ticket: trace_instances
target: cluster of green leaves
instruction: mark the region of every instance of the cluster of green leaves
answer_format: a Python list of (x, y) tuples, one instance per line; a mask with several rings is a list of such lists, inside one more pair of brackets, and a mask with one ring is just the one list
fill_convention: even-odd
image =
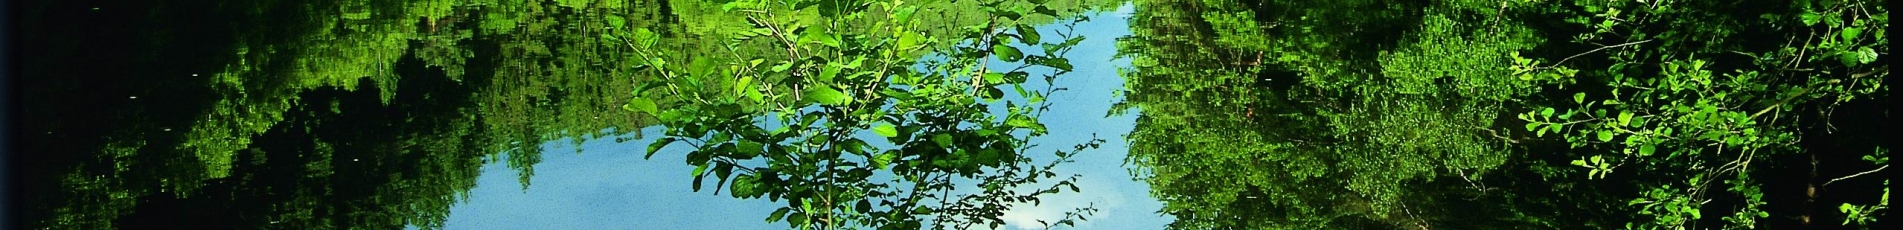
[[(1765, 165), (1770, 159), (1815, 151), (1815, 145), (1865, 148), (1873, 142), (1823, 143), (1815, 139), (1833, 139), (1830, 110), (1887, 95), (1884, 30), (1888, 11), (1871, 1), (1805, 1), (1775, 4), (1648, 1), (1432, 1), (1392, 5), (1358, 1), (1201, 1), (1138, 1), (1135, 20), (1155, 23), (1132, 24), (1134, 36), (1120, 42), (1121, 53), (1135, 58), (1124, 107), (1170, 112), (1144, 115), (1132, 135), (1131, 159), (1169, 212), (1179, 218), (1174, 228), (1419, 228), (1457, 226), (1518, 227), (1678, 228), (1771, 226), (1772, 215), (1799, 216), (1808, 214), (1767, 209), (1767, 198), (1796, 188), (1761, 188), (1777, 181), (1762, 178), (1768, 168), (1807, 167), (1799, 164)], [(1886, 206), (1851, 206), (1860, 216)]]
[[(786, 205), (767, 215), (768, 222), (785, 220), (791, 228), (826, 229), (861, 227), (884, 229), (959, 228), (1003, 225), (1002, 214), (1014, 203), (1039, 203), (1039, 197), (1068, 188), (1075, 192), (1075, 175), (1026, 193), (1018, 189), (1057, 177), (1051, 169), (1084, 149), (1095, 148), (1100, 142), (1083, 143), (1070, 150), (1056, 152), (1056, 159), (1043, 165), (1034, 164), (1029, 156), (1030, 140), (1048, 132), (1037, 119), (1049, 104), (1042, 99), (1053, 90), (1027, 91), (1022, 85), (1033, 79), (1027, 68), (1051, 68), (1042, 80), (1048, 82), (1073, 70), (1064, 54), (1084, 39), (1060, 33), (1058, 42), (1048, 42), (1022, 17), (1035, 14), (1058, 18), (1042, 1), (984, 1), (978, 9), (991, 18), (978, 25), (937, 25), (962, 29), (954, 34), (927, 34), (915, 18), (920, 14), (951, 9), (925, 8), (903, 1), (738, 1), (722, 4), (725, 11), (746, 19), (752, 27), (732, 33), (733, 44), (764, 44), (771, 49), (748, 52), (740, 45), (720, 47), (728, 52), (704, 53), (671, 53), (661, 49), (672, 36), (643, 28), (626, 29), (601, 36), (635, 50), (636, 66), (659, 77), (636, 88), (625, 109), (649, 114), (666, 128), (665, 135), (646, 150), (650, 157), (670, 145), (688, 145), (687, 164), (695, 166), (692, 186), (698, 191), (707, 177), (713, 177), (715, 194), (725, 190), (735, 198), (783, 200)], [(1017, 64), (1011, 69), (989, 69), (993, 61)], [(1007, 89), (1026, 101), (1005, 100)], [(1043, 53), (1028, 53), (1019, 47), (1040, 47)], [(920, 61), (922, 52), (941, 56)], [(1002, 103), (1003, 111), (989, 108)]]
[[(1448, 206), (1435, 198), (1455, 194), (1466, 187), (1432, 186), (1423, 182), (1446, 175), (1478, 175), (1506, 161), (1505, 142), (1485, 132), (1512, 97), (1532, 93), (1533, 84), (1495, 77), (1510, 73), (1506, 60), (1515, 52), (1538, 42), (1524, 27), (1503, 26), (1498, 28), (1462, 23), (1477, 16), (1456, 3), (1431, 4), (1412, 35), (1386, 41), (1355, 38), (1351, 35), (1382, 29), (1354, 27), (1401, 23), (1416, 14), (1375, 2), (1351, 1), (1307, 2), (1139, 1), (1136, 20), (1159, 23), (1132, 26), (1134, 36), (1121, 45), (1125, 55), (1136, 56), (1136, 70), (1129, 73), (1127, 106), (1169, 113), (1143, 115), (1130, 137), (1133, 144), (1130, 161), (1141, 167), (1156, 196), (1167, 202), (1163, 211), (1180, 219), (1173, 228), (1358, 228), (1371, 223), (1410, 227), (1438, 220), (1418, 210)], [(1218, 28), (1212, 35), (1174, 33), (1183, 30), (1194, 31), (1203, 25)], [(1365, 25), (1348, 24), (1330, 28), (1329, 23), (1372, 21)], [(1375, 12), (1363, 15), (1345, 14), (1353, 9)], [(1197, 16), (1198, 8), (1211, 8)]]
[[(1572, 22), (1595, 30), (1575, 36), (1574, 42), (1606, 44), (1578, 56), (1595, 60), (1567, 63), (1565, 58), (1545, 68), (1521, 59), (1519, 74), (1550, 73), (1577, 74), (1580, 82), (1556, 81), (1550, 84), (1571, 88), (1571, 100), (1549, 100), (1518, 116), (1527, 122), (1526, 130), (1539, 134), (1560, 134), (1572, 151), (1573, 165), (1589, 168), (1587, 178), (1612, 180), (1640, 187), (1642, 194), (1629, 202), (1637, 215), (1627, 228), (1662, 229), (1718, 225), (1728, 228), (1761, 226), (1773, 213), (1761, 207), (1765, 202), (1756, 175), (1772, 157), (1820, 151), (1804, 147), (1818, 127), (1830, 130), (1829, 112), (1846, 102), (1860, 101), (1886, 94), (1887, 64), (1875, 63), (1887, 44), (1881, 24), (1887, 24), (1887, 13), (1878, 1), (1800, 1), (1754, 13), (1757, 18), (1745, 18), (1709, 9), (1728, 9), (1732, 6), (1693, 2), (1578, 2)], [(1738, 41), (1704, 39), (1751, 33), (1765, 38)], [(1825, 119), (1823, 126), (1806, 126), (1811, 119)], [(1727, 184), (1731, 189), (1713, 189), (1712, 182)], [(1728, 206), (1705, 207), (1714, 200)], [(1799, 216), (1806, 225), (1813, 216)]]

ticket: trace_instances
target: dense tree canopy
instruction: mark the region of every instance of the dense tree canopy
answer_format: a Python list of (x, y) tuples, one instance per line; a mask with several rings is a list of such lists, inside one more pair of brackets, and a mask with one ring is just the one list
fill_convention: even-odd
[[(1765, 226), (1868, 224), (1872, 211), (1887, 209), (1887, 192), (1875, 178), (1859, 178), (1832, 185), (1830, 179), (1887, 166), (1883, 142), (1868, 138), (1888, 112), (1873, 102), (1886, 94), (1887, 14), (1882, 1), (1818, 1), (1739, 3), (1678, 1), (1294, 1), (1137, 1), (1136, 21), (1156, 22), (1131, 25), (1134, 36), (1121, 40), (1120, 51), (1137, 59), (1123, 107), (1174, 112), (1143, 115), (1132, 135), (1131, 159), (1178, 222), (1171, 227), (1188, 229), (1435, 228), (1743, 228)], [(1792, 193), (1809, 189), (1836, 193)], [(1785, 176), (1806, 169), (1808, 176)]]

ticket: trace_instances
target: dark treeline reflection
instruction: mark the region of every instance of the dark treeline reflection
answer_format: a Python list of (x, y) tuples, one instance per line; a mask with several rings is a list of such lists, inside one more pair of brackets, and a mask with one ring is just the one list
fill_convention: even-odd
[[(521, 172), (520, 185), (527, 189), (543, 143), (566, 138), (576, 141), (633, 130), (652, 122), (624, 108), (636, 86), (654, 76), (637, 70), (629, 45), (608, 35), (610, 31), (651, 30), (665, 38), (653, 49), (670, 50), (685, 58), (726, 50), (727, 34), (754, 29), (743, 19), (723, 10), (720, 1), (575, 0), (436, 0), (158, 1), (36, 1), (21, 3), (22, 65), (21, 150), (24, 224), (31, 229), (159, 228), (166, 229), (292, 229), (441, 227), (450, 209), (474, 186), (482, 164), (500, 161)], [(920, 24), (983, 22), (972, 1), (921, 3)], [(1058, 13), (1071, 14), (1115, 4), (1107, 1), (1048, 3)], [(739, 44), (739, 52), (778, 49), (769, 43)], [(937, 33), (952, 33), (956, 28), (930, 28)]]
[(187, 228), (396, 228), (404, 225), (439, 226), (458, 197), (473, 186), (481, 164), (502, 158), (522, 173), (525, 187), (543, 142), (564, 137), (588, 137), (604, 130), (639, 128), (636, 118), (617, 108), (635, 78), (612, 67), (613, 54), (590, 38), (587, 27), (603, 25), (609, 16), (634, 25), (663, 27), (661, 7), (629, 7), (625, 4), (566, 5), (540, 1), (56, 1), (25, 4), (28, 64), (23, 82), (26, 92), (24, 142), (26, 172), (27, 225), (53, 229), (126, 227)]

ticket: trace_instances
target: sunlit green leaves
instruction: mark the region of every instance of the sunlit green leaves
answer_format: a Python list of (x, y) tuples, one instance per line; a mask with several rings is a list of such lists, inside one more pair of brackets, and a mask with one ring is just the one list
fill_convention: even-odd
[(642, 112), (651, 115), (659, 115), (659, 109), (656, 103), (645, 98), (638, 98), (631, 98), (630, 101), (623, 105), (624, 110), (636, 112)]
[(841, 43), (839, 35), (828, 32), (822, 29), (809, 29), (804, 31), (799, 37), (799, 43), (813, 43), (823, 45), (829, 47), (836, 48), (840, 47)]
[(1815, 25), (1822, 19), (1823, 15), (1818, 14), (1814, 12), (1805, 12), (1801, 14), (1799, 18), (1801, 23), (1807, 26)]
[(1632, 126), (1631, 122), (1634, 115), (1634, 113), (1627, 111), (1621, 111), (1618, 116), (1616, 121), (1619, 126)]
[(898, 132), (894, 126), (890, 124), (883, 124), (883, 123), (874, 126), (871, 131), (880, 136), (887, 137), (898, 137)]
[(646, 28), (637, 28), (633, 30), (631, 39), (638, 48), (652, 48), (660, 39), (660, 37), (652, 31)]
[(804, 92), (803, 96), (806, 100), (826, 105), (838, 106), (850, 103), (853, 99), (840, 91), (830, 87), (820, 86), (808, 87)]
[(843, 67), (840, 65), (830, 63), (824, 66), (823, 66), (819, 74), (814, 76), (814, 81), (821, 83), (827, 83), (831, 82), (838, 76), (841, 71)]
[(921, 42), (921, 36), (916, 33), (908, 32), (904, 32), (906, 33), (901, 33), (896, 41), (896, 45), (901, 49), (905, 50), (909, 50), (919, 46)]
[[(818, 11), (817, 18), (810, 14), (765, 15), (776, 12), (775, 7), (737, 8), (730, 12), (745, 12), (753, 29), (740, 32), (717, 33), (749, 38), (734, 41), (769, 44), (762, 52), (741, 52), (737, 46), (715, 55), (667, 53), (652, 49), (649, 65), (660, 67), (666, 61), (688, 61), (687, 68), (652, 68), (665, 76), (665, 90), (643, 91), (668, 93), (679, 99), (657, 108), (668, 137), (698, 148), (688, 154), (688, 164), (715, 164), (711, 170), (720, 178), (734, 180), (731, 190), (736, 198), (787, 199), (787, 207), (768, 217), (769, 221), (785, 220), (793, 227), (841, 224), (918, 229), (924, 215), (958, 216), (934, 223), (1002, 223), (991, 217), (1004, 208), (1002, 201), (1029, 200), (1055, 191), (1024, 194), (962, 194), (994, 201), (979, 207), (894, 198), (906, 193), (925, 193), (956, 188), (951, 178), (975, 179), (994, 186), (1019, 187), (1037, 182), (1036, 178), (998, 175), (1047, 175), (1049, 166), (1027, 168), (1030, 159), (1021, 155), (1027, 140), (1045, 133), (1036, 116), (1042, 111), (1027, 108), (988, 112), (986, 105), (1005, 102), (1002, 84), (1010, 84), (1022, 94), (1044, 95), (1049, 92), (1024, 91), (1020, 85), (1030, 78), (1023, 68), (1038, 65), (1070, 70), (1068, 59), (1051, 59), (1046, 56), (1062, 56), (1074, 43), (1047, 49), (1044, 56), (1028, 56), (1012, 45), (1021, 40), (1031, 45), (1043, 38), (1028, 24), (954, 26), (974, 30), (961, 34), (944, 34), (930, 28), (911, 28), (913, 17), (923, 9), (900, 2), (844, 1), (795, 1), (787, 8)], [(1007, 6), (995, 3), (978, 3), (1004, 20), (1021, 17), (1024, 6)], [(983, 62), (988, 58), (1017, 62), (1034, 59), (1008, 70)], [(868, 133), (884, 137), (892, 146), (875, 145), (853, 136)], [(944, 54), (946, 60), (917, 58), (921, 48)], [(932, 44), (941, 41), (973, 41), (977, 44), (940, 47)], [(876, 172), (898, 175), (897, 181), (870, 180)], [(866, 17), (869, 12), (890, 13), (889, 17)], [(926, 210), (915, 213), (902, 213), (912, 207)], [(918, 191), (896, 189), (900, 187), (925, 188)], [(1010, 135), (1019, 131), (1030, 131), (1030, 135)], [(1079, 40), (1065, 34), (1066, 42)], [(778, 61), (761, 69), (763, 62)], [(794, 20), (773, 19), (790, 15)], [(953, 201), (957, 197), (933, 197)]]
[(893, 16), (894, 20), (897, 24), (906, 25), (910, 24), (913, 14), (917, 13), (918, 7), (916, 6), (903, 6), (905, 7), (900, 7), (896, 10), (893, 11)]
[(899, 151), (887, 151), (875, 156), (871, 160), (872, 165), (878, 169), (884, 169), (895, 160), (898, 158)]

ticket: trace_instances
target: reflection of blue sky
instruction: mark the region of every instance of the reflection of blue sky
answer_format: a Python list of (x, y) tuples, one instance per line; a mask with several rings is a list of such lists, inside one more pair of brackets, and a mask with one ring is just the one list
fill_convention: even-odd
[[(763, 200), (741, 200), (705, 191), (697, 193), (690, 189), (692, 167), (684, 164), (685, 147), (673, 146), (645, 161), (641, 155), (652, 139), (616, 143), (611, 137), (585, 140), (578, 155), (568, 139), (546, 143), (542, 162), (535, 167), (537, 172), (530, 187), (524, 191), (517, 182), (517, 173), (501, 163), (488, 164), (465, 203), (455, 206), (446, 226), (450, 229), (784, 229), (785, 223), (764, 223), (764, 217), (780, 204)], [(1076, 71), (1058, 79), (1057, 86), (1071, 89), (1051, 95), (1052, 107), (1041, 119), (1049, 128), (1049, 135), (1032, 140), (1042, 145), (1026, 153), (1040, 162), (1049, 160), (1051, 151), (1088, 141), (1093, 136), (1107, 140), (1100, 149), (1088, 151), (1056, 169), (1061, 175), (1081, 174), (1078, 185), (1084, 192), (1044, 196), (1041, 206), (1018, 205), (1003, 218), (1014, 228), (1035, 227), (1037, 219), (1055, 219), (1071, 209), (1093, 203), (1100, 211), (1079, 225), (1079, 229), (1159, 229), (1172, 218), (1155, 214), (1162, 204), (1148, 196), (1148, 185), (1132, 180), (1122, 164), (1128, 149), (1122, 136), (1134, 126), (1135, 114), (1105, 118), (1109, 106), (1120, 99), (1113, 93), (1122, 87), (1123, 80), (1117, 76), (1116, 68), (1128, 66), (1129, 60), (1113, 60), (1115, 38), (1129, 34), (1125, 16), (1132, 10), (1127, 4), (1115, 11), (1093, 15), (1091, 21), (1078, 24), (1074, 32), (1087, 39), (1068, 54)], [(1047, 41), (1057, 41), (1056, 26), (1039, 27)], [(652, 127), (641, 130), (652, 138), (661, 129)], [(1025, 89), (1045, 87), (1035, 79)], [(1046, 70), (1032, 69), (1034, 78)], [(1024, 49), (1025, 53), (1042, 53), (1032, 49)]]

